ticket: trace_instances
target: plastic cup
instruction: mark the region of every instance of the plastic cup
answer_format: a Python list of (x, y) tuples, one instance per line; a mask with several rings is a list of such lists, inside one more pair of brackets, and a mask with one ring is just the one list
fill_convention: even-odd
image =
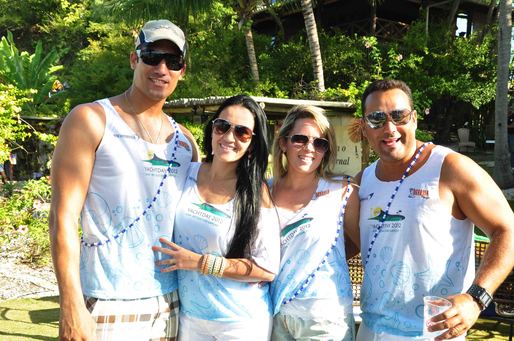
[(442, 330), (434, 332), (429, 332), (427, 328), (435, 323), (429, 321), (432, 317), (442, 313), (451, 307), (452, 303), (448, 300), (444, 298), (436, 296), (426, 296), (423, 298), (424, 304), (423, 329), (423, 336), (427, 338), (432, 339), (440, 335), (446, 331)]

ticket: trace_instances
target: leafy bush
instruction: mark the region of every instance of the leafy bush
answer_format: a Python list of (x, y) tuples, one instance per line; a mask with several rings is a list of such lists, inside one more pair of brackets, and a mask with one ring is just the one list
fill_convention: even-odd
[(9, 158), (10, 151), (14, 142), (24, 140), (28, 135), (26, 127), (21, 121), (20, 116), (21, 108), (25, 102), (31, 101), (27, 97), (27, 92), (19, 90), (13, 85), (5, 85), (0, 82), (0, 162), (3, 162)]
[(188, 120), (184, 120), (184, 121), (179, 122), (190, 131), (194, 137), (200, 148), (200, 151), (204, 150), (203, 149), (204, 129), (204, 125), (199, 123), (195, 123)]
[(0, 82), (13, 85), (22, 90), (32, 90), (27, 94), (32, 100), (24, 104), (24, 109), (34, 115), (38, 114), (37, 107), (45, 102), (48, 98), (54, 83), (57, 79), (55, 73), (63, 68), (62, 65), (56, 65), (58, 58), (58, 52), (53, 48), (48, 54), (44, 54), (42, 42), (38, 41), (34, 54), (30, 54), (26, 51), (19, 51), (15, 45), (12, 33), (8, 32), (7, 37), (2, 37), (0, 41)]
[(416, 131), (416, 139), (421, 141), (426, 142), (433, 141), (433, 137), (432, 133), (428, 131), (422, 130), (418, 128)]
[(48, 234), (48, 218), (51, 189), (49, 182), (45, 177), (41, 179), (22, 182), (5, 184), (3, 188), (3, 195), (0, 199), (0, 244), (5, 248), (12, 248), (8, 251), (14, 251), (21, 252), (21, 261), (28, 262), (36, 262), (42, 264), (49, 262), (49, 250), (50, 244)]
[(79, 52), (67, 75), (69, 81), (70, 87), (68, 95), (70, 98), (72, 106), (119, 94), (130, 86), (132, 78), (132, 70), (130, 69), (129, 58), (130, 51), (133, 49), (133, 40), (126, 26), (118, 24), (99, 24), (91, 23), (89, 27), (90, 36), (97, 36), (97, 39), (90, 38), (90, 45)]

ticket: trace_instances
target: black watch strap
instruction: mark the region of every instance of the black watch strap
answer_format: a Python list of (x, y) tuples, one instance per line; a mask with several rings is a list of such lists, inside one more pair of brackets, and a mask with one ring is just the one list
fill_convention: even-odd
[(492, 301), (493, 299), (491, 295), (482, 287), (478, 285), (474, 284), (473, 283), (467, 291), (468, 294), (473, 297), (473, 298), (479, 305), (480, 306), (482, 311), (486, 309)]

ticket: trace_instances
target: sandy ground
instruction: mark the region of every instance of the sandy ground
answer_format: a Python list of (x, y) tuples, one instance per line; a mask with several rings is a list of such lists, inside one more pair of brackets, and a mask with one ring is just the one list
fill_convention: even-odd
[[(0, 300), (5, 300), (18, 298), (54, 296), (58, 295), (57, 284), (53, 270), (51, 265), (35, 268), (29, 264), (19, 264), (20, 255), (19, 252), (13, 251), (19, 249), (19, 244), (17, 245), (4, 245), (0, 250)], [(19, 243), (24, 241), (17, 241)]]

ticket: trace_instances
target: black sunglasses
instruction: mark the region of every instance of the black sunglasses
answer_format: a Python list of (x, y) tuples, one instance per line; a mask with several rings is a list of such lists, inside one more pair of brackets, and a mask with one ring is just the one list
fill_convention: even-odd
[(137, 55), (146, 65), (157, 66), (164, 58), (166, 66), (169, 70), (178, 71), (182, 69), (184, 65), (184, 60), (182, 55), (172, 54), (173, 53), (158, 52), (150, 50), (136, 50)]
[(237, 139), (244, 143), (250, 141), (255, 133), (249, 128), (245, 126), (241, 125), (235, 125), (228, 121), (220, 118), (216, 118), (212, 123), (213, 131), (219, 135), (223, 135), (230, 131), (231, 127), (234, 127), (234, 133)]
[(374, 111), (365, 115), (364, 119), (368, 126), (373, 129), (377, 129), (383, 127), (387, 121), (388, 117), (389, 117), (395, 126), (407, 124), (410, 120), (412, 115), (415, 110), (405, 109), (399, 109), (397, 110), (393, 110), (388, 113), (381, 111)]
[(296, 135), (286, 136), (286, 138), (289, 138), (291, 142), (294, 146), (298, 148), (302, 148), (312, 141), (312, 143), (316, 152), (322, 154), (328, 151), (329, 147), (329, 142), (326, 138), (313, 137), (300, 134), (294, 134)]

